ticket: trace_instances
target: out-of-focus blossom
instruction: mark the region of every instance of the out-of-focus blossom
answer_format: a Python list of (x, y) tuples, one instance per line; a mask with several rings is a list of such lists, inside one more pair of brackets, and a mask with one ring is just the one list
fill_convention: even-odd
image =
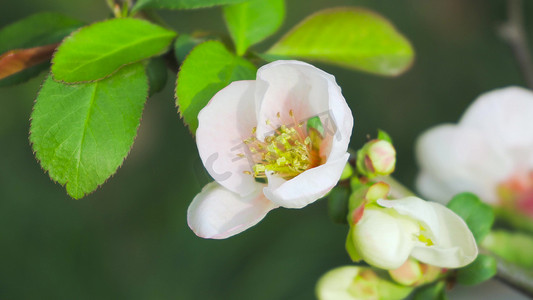
[(519, 87), (508, 87), (483, 94), (467, 109), (458, 124), (446, 124), (430, 129), (419, 138), (417, 145), (417, 157), (421, 170), (417, 180), (417, 187), (424, 196), (434, 201), (447, 202), (456, 194), (462, 192), (473, 192), (489, 204), (506, 206), (533, 216), (533, 92)]

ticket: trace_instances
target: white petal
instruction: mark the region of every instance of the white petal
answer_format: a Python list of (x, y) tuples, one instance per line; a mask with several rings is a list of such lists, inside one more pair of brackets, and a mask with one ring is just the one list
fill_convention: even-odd
[(441, 224), (437, 220), (438, 218), (434, 209), (430, 202), (421, 199), (416, 197), (411, 196), (405, 198), (394, 200), (386, 200), (380, 199), (376, 202), (380, 205), (387, 208), (392, 208), (398, 212), (399, 214), (407, 216), (414, 220), (419, 222), (426, 227), (432, 232), (439, 232)]
[(335, 161), (328, 162), (320, 166), (310, 169), (291, 179), (286, 181), (274, 175), (267, 173), (269, 185), (263, 189), (266, 197), (273, 202), (285, 208), (301, 208), (317, 200), (322, 197), (332, 189), (336, 185), (339, 180), (343, 170), (349, 157), (347, 152), (343, 157)]
[(400, 267), (408, 258), (415, 244), (413, 236), (419, 230), (416, 223), (405, 217), (399, 216), (393, 216), (383, 210), (375, 209), (365, 209), (362, 217), (356, 225), (353, 231), (353, 240), (358, 251), (365, 262), (376, 267), (386, 269), (395, 269)]
[[(273, 133), (272, 127), (291, 124), (308, 120), (310, 118), (316, 116), (320, 117), (325, 128), (329, 139), (332, 139), (330, 148), (332, 159), (337, 159), (346, 153), (353, 126), (353, 118), (350, 110), (333, 76), (309, 64), (298, 61), (276, 61), (260, 68), (257, 77), (257, 94), (256, 92), (258, 126), (257, 131), (257, 138), (261, 139)], [(294, 120), (289, 113), (292, 109), (294, 113)], [(271, 122), (272, 126), (266, 124), (267, 119)]]
[(523, 167), (524, 161), (528, 159), (533, 148), (533, 92), (524, 88), (516, 87), (508, 87), (489, 92), (482, 95), (467, 109), (460, 122), (460, 126), (464, 127), (475, 128), (484, 132), (494, 144), (505, 148), (509, 156), (515, 158), (516, 167)]
[(248, 148), (242, 141), (252, 135), (252, 128), (256, 126), (254, 94), (255, 90), (255, 81), (237, 81), (218, 92), (200, 112), (198, 116), (199, 125), (195, 135), (200, 156), (204, 165), (211, 176), (224, 187), (243, 196), (253, 192), (255, 181), (253, 177), (242, 172), (252, 170), (248, 158), (239, 158), (237, 154), (247, 154)]
[(428, 227), (434, 245), (430, 246), (420, 243), (415, 246), (411, 254), (415, 258), (425, 263), (440, 267), (449, 268), (458, 268), (466, 265), (473, 261), (476, 257), (478, 252), (475, 240), (470, 230), (463, 220), (451, 210), (440, 204), (432, 202), (428, 202), (415, 197), (409, 197), (397, 200), (378, 200), (378, 204), (387, 207), (392, 208), (401, 214), (409, 217), (420, 222), (424, 225)]
[(421, 171), (418, 175), (416, 179), (416, 185), (417, 189), (425, 198), (430, 199), (444, 203), (448, 202), (451, 198), (451, 195), (454, 195), (456, 192), (448, 187), (446, 183), (439, 180), (429, 173), (425, 171)]
[(187, 221), (190, 228), (200, 237), (214, 239), (223, 239), (239, 233), (253, 226), (263, 219), (269, 211), (277, 207), (277, 206), (263, 196), (261, 189), (261, 185), (256, 185), (256, 191), (248, 196), (242, 197), (226, 189), (215, 182), (206, 185), (203, 189), (193, 200), (188, 209)]
[[(482, 199), (488, 202), (495, 202), (497, 198), (495, 187), (512, 172), (512, 161), (501, 150), (497, 148), (482, 134), (478, 130), (450, 125), (441, 125), (427, 131), (418, 139), (416, 147), (417, 160), (423, 172), (445, 185), (441, 190), (447, 190), (451, 193), (443, 199), (430, 199), (442, 202), (447, 202), (457, 193), (468, 191), (478, 194)], [(429, 197), (433, 195), (424, 195)]]

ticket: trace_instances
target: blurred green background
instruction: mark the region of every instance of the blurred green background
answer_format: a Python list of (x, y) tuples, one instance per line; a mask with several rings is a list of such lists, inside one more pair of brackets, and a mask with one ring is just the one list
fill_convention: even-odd
[[(301, 210), (276, 209), (254, 228), (227, 240), (218, 241), (198, 239), (186, 225), (186, 211), (189, 203), (205, 181), (194, 141), (178, 116), (173, 97), (174, 78), (171, 74), (166, 89), (148, 100), (135, 144), (125, 163), (104, 186), (86, 198), (76, 201), (69, 198), (63, 188), (49, 179), (35, 159), (28, 141), (29, 118), (34, 100), (45, 73), (30, 82), (10, 88), (0, 88), (0, 299), (313, 299), (314, 285), (321, 274), (334, 267), (350, 263), (343, 246), (347, 228), (329, 222), (325, 201), (320, 201)], [(414, 160), (413, 147), (416, 136), (434, 124), (456, 121), (467, 106), (480, 93), (499, 87), (524, 84), (510, 50), (497, 35), (497, 28), (505, 18), (505, 2), (501, 0), (408, 0), (404, 1), (376, 0), (369, 1), (347, 0), (287, 0), (287, 20), (278, 34), (259, 45), (264, 49), (304, 17), (322, 8), (337, 6), (356, 5), (373, 9), (387, 17), (411, 40), (417, 53), (416, 62), (409, 72), (397, 78), (384, 78), (323, 65), (318, 66), (335, 75), (354, 114), (355, 122), (352, 148), (357, 148), (380, 127), (391, 134), (398, 149), (397, 177), (412, 188), (417, 169)], [(0, 7), (0, 27), (36, 12), (57, 11), (88, 22), (104, 19), (109, 13), (104, 0), (2, 0)], [(222, 32), (225, 28), (219, 8), (182, 12), (165, 11), (160, 14), (181, 33), (201, 29)], [(491, 282), (471, 292), (461, 288), (453, 293), (451, 299), (527, 299), (517, 294), (508, 294), (501, 285)], [(528, 37), (533, 40), (533, 3), (526, 1)]]

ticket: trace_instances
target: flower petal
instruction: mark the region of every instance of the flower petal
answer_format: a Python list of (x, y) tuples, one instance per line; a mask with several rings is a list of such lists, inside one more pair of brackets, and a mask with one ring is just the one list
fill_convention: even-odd
[(473, 235), (464, 221), (455, 213), (441, 204), (430, 202), (414, 197), (409, 197), (397, 200), (378, 200), (378, 204), (387, 207), (392, 208), (401, 214), (407, 216), (428, 226), (431, 234), (431, 238), (434, 245), (428, 246), (422, 243), (418, 243), (411, 252), (411, 256), (425, 263), (444, 268), (458, 268), (466, 265), (470, 263), (476, 258), (478, 251), (476, 243)]
[(335, 161), (328, 162), (320, 166), (308, 170), (289, 180), (284, 180), (269, 172), (267, 176), (269, 184), (263, 190), (266, 197), (273, 202), (285, 208), (301, 208), (317, 200), (322, 197), (332, 189), (336, 185), (339, 180), (345, 165), (349, 157), (347, 152), (343, 157)]
[(211, 176), (219, 183), (231, 191), (245, 196), (253, 191), (255, 182), (253, 177), (242, 172), (251, 170), (251, 165), (247, 158), (236, 156), (240, 153), (246, 155), (249, 150), (242, 140), (252, 136), (252, 130), (256, 125), (254, 94), (256, 85), (254, 81), (237, 81), (218, 92), (200, 112), (198, 116), (199, 125), (195, 135), (200, 156), (204, 165)]
[(455, 190), (450, 189), (448, 185), (435, 177), (427, 171), (421, 171), (418, 175), (416, 179), (416, 186), (418, 191), (428, 199), (436, 200), (442, 203), (446, 203), (451, 199), (452, 195), (456, 194)]
[[(533, 149), (533, 92), (524, 88), (516, 87), (507, 87), (483, 94), (467, 109), (460, 122), (460, 126), (478, 129), (486, 135), (490, 137), (490, 141), (499, 146), (504, 148), (509, 157), (515, 157), (515, 166), (519, 169), (524, 166), (524, 162), (528, 160), (531, 154), (531, 149)], [(533, 166), (525, 166), (527, 169)]]
[(413, 237), (418, 230), (417, 224), (408, 218), (401, 216), (394, 216), (381, 209), (371, 209), (366, 209), (360, 221), (355, 225), (352, 238), (359, 253), (365, 262), (376, 267), (386, 269), (395, 269), (400, 267), (408, 258), (412, 250), (415, 245)]
[(512, 161), (498, 148), (488, 141), (486, 137), (477, 130), (453, 125), (442, 125), (431, 129), (422, 134), (417, 143), (416, 148), (418, 163), (423, 171), (446, 187), (441, 189), (452, 192), (447, 197), (437, 199), (431, 198), (432, 195), (427, 194), (428, 198), (445, 203), (449, 201), (453, 195), (462, 192), (469, 191), (477, 194), (485, 201), (494, 203), (497, 199), (495, 186), (507, 177), (512, 172)]
[(277, 207), (274, 203), (265, 198), (261, 191), (261, 185), (257, 183), (255, 192), (245, 197), (241, 197), (237, 194), (230, 191), (215, 182), (211, 182), (205, 186), (201, 192), (194, 198), (188, 209), (188, 214), (187, 219), (189, 227), (200, 237), (214, 239), (223, 239), (237, 234), (253, 226), (263, 219), (269, 211)]
[[(257, 118), (258, 122), (257, 133), (257, 138), (261, 140), (273, 133), (273, 129), (283, 125), (287, 125), (305, 121), (317, 115), (321, 119), (329, 139), (333, 139), (329, 150), (333, 155), (333, 159), (337, 159), (346, 153), (353, 126), (353, 118), (350, 110), (333, 76), (309, 64), (298, 61), (277, 61), (261, 67), (258, 71), (256, 100), (257, 104)], [(294, 118), (288, 113), (292, 110), (294, 114)], [(267, 121), (268, 119), (272, 124), (268, 126)]]

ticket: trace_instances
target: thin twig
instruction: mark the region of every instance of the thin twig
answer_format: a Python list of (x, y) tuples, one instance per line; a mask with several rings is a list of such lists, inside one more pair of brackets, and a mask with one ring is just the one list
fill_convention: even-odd
[(533, 274), (521, 268), (510, 263), (505, 262), (504, 260), (497, 257), (495, 257), (498, 263), (497, 262), (498, 273), (495, 278), (499, 281), (511, 287), (515, 290), (533, 299)]
[(527, 86), (531, 89), (533, 89), (533, 62), (530, 55), (524, 23), (523, 14), (523, 0), (507, 0), (507, 21), (499, 27), (499, 34), (509, 45), (513, 52)]

